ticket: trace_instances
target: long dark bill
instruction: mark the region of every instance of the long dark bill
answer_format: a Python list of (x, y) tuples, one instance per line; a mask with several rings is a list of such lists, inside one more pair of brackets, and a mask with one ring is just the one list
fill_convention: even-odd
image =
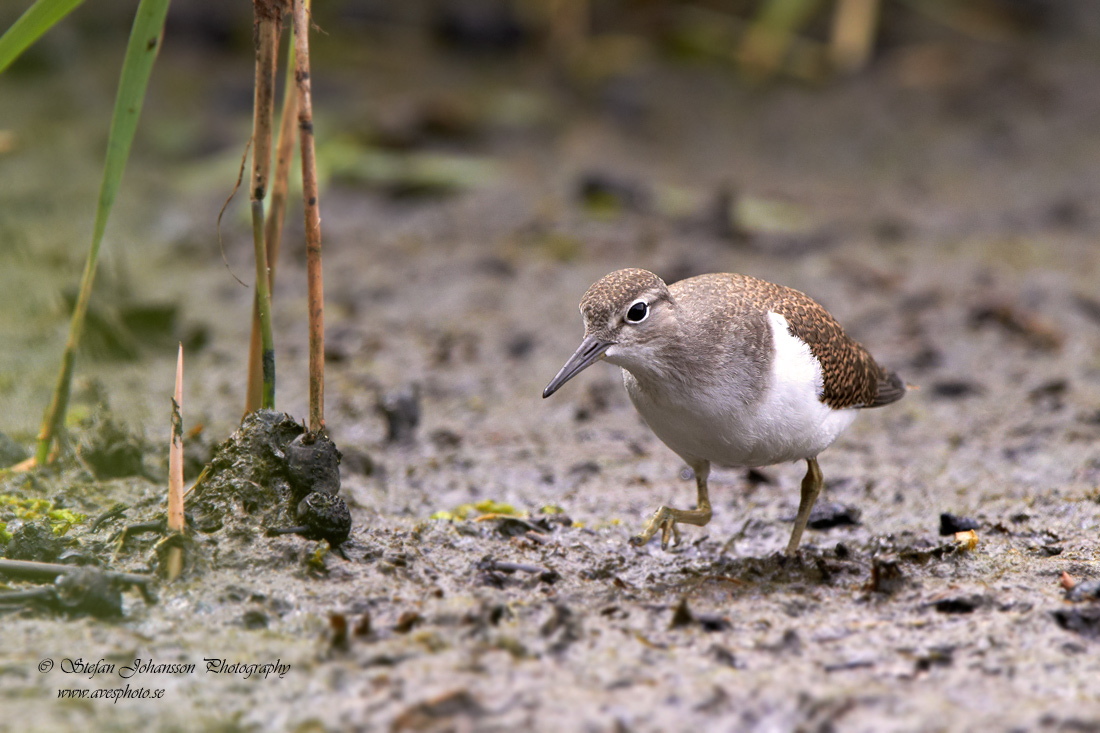
[(555, 392), (566, 382), (580, 372), (603, 357), (604, 353), (612, 344), (592, 336), (586, 336), (577, 349), (543, 391), (543, 397), (547, 398)]

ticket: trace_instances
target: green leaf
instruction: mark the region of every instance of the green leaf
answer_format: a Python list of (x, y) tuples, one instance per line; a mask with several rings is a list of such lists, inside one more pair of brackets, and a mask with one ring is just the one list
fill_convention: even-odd
[(83, 2), (83, 0), (37, 0), (0, 38), (0, 72), (7, 68), (21, 53), (42, 35)]
[(36, 460), (41, 465), (45, 463), (56, 431), (62, 423), (69, 399), (75, 354), (83, 327), (96, 270), (100, 248), (106, 226), (129, 154), (143, 103), (148, 81), (160, 46), (169, 0), (140, 0), (125, 55), (108, 140), (108, 146), (94, 224), (92, 241), (83, 273), (78, 297), (72, 316), (68, 341), (54, 395), (46, 413), (36, 446)]
[(169, 0), (142, 0), (138, 8), (126, 51), (109, 136), (108, 147), (93, 236), (92, 257), (97, 253), (128, 157), (142, 107), (149, 77), (160, 46)]

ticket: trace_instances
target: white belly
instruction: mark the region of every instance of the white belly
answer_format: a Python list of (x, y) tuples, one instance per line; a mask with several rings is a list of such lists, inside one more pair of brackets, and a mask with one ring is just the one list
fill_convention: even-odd
[(624, 380), (633, 403), (655, 434), (674, 451), (690, 463), (696, 458), (727, 466), (761, 466), (813, 457), (833, 443), (855, 418), (856, 409), (833, 409), (821, 401), (822, 385), (821, 367), (806, 344), (789, 333), (786, 320), (780, 314), (768, 313), (776, 352), (767, 381), (768, 387), (762, 400), (744, 393), (743, 381), (733, 379), (713, 385), (702, 391), (678, 392), (674, 395), (647, 389), (631, 374), (624, 370)]

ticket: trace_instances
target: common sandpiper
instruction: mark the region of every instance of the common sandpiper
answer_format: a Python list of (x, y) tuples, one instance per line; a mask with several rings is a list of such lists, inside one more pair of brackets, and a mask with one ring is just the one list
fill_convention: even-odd
[(705, 526), (712, 516), (707, 484), (710, 466), (757, 467), (805, 459), (808, 469), (801, 485), (801, 499), (786, 554), (795, 554), (824, 480), (816, 458), (852, 423), (860, 409), (886, 405), (901, 399), (907, 388), (896, 374), (880, 366), (862, 345), (850, 338), (824, 308), (802, 292), (745, 275), (725, 273), (705, 274), (666, 285), (660, 277), (644, 269), (622, 269), (604, 276), (590, 287), (579, 303), (586, 331), (581, 344), (543, 391), (544, 399), (600, 358), (620, 367), (632, 403), (656, 435), (694, 470), (698, 494), (697, 509), (686, 510), (661, 505), (631, 543), (641, 547), (660, 530), (663, 548), (680, 542), (678, 523)]

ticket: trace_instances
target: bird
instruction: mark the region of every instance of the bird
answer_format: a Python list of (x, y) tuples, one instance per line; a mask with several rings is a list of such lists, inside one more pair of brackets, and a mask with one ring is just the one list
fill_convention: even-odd
[(879, 365), (862, 345), (849, 337), (826, 309), (800, 291), (743, 274), (711, 272), (668, 284), (649, 270), (628, 267), (603, 276), (588, 289), (579, 303), (585, 331), (580, 345), (542, 392), (545, 399), (586, 368), (603, 359), (620, 368), (628, 396), (650, 429), (694, 471), (697, 488), (696, 509), (678, 509), (662, 504), (630, 543), (642, 547), (660, 531), (662, 548), (680, 544), (679, 524), (705, 526), (713, 516), (707, 482), (712, 464), (729, 467), (759, 467), (804, 460), (808, 468), (801, 484), (800, 504), (785, 554), (795, 555), (824, 481), (817, 457), (852, 423), (860, 410), (892, 404), (903, 397), (908, 387), (896, 373)]

